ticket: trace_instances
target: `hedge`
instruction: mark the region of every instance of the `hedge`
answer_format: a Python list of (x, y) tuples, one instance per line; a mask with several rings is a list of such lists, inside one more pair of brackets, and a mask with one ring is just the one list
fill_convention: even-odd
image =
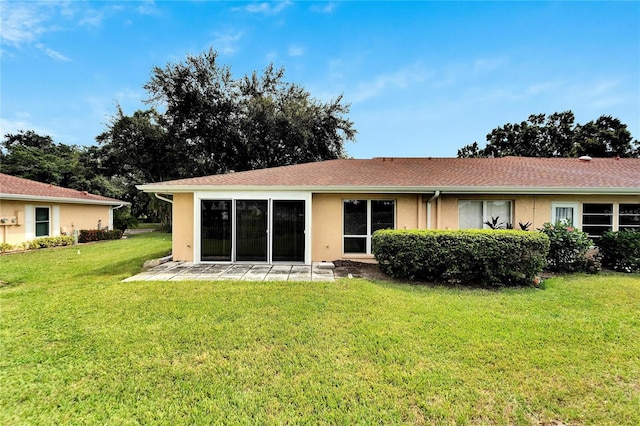
[(78, 240), (79, 243), (84, 243), (105, 240), (117, 240), (122, 238), (123, 232), (117, 228), (113, 230), (80, 230)]
[(455, 281), (465, 285), (499, 286), (514, 285), (532, 285), (546, 264), (549, 250), (549, 238), (543, 233), (508, 230), (458, 230), (454, 231), (438, 230), (381, 230), (372, 235), (372, 250), (382, 271), (397, 278), (435, 282)]
[(602, 257), (602, 265), (617, 271), (626, 272), (640, 272), (640, 231), (626, 230), (617, 232), (605, 232), (597, 242), (598, 248)]

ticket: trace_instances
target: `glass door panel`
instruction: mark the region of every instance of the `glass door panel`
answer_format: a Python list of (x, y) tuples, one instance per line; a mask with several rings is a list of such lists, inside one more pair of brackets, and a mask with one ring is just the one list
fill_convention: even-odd
[(296, 200), (278, 201), (273, 201), (273, 221), (272, 244), (272, 261), (287, 261), (304, 262), (305, 248), (305, 202)]
[(232, 225), (231, 221), (232, 213), (231, 209), (232, 205), (230, 200), (203, 200), (201, 203), (201, 261), (231, 261), (232, 239)]
[(236, 261), (242, 261), (263, 262), (267, 262), (267, 248), (268, 204), (267, 200), (236, 200)]

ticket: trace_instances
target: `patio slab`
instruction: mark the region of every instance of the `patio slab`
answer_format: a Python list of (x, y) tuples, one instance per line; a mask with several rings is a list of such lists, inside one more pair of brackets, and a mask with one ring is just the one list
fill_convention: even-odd
[(205, 265), (201, 264), (195, 265), (190, 262), (177, 262), (171, 261), (151, 268), (146, 271), (123, 280), (124, 282), (143, 281), (184, 281), (188, 280), (207, 281), (229, 280), (244, 281), (313, 281), (330, 282), (334, 281), (333, 269), (322, 269), (316, 262), (312, 265), (279, 265), (257, 264), (221, 264)]

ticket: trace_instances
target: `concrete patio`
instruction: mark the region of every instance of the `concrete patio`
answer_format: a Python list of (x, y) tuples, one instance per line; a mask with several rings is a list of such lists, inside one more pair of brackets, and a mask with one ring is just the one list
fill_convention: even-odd
[(153, 267), (141, 273), (123, 280), (124, 282), (141, 281), (176, 281), (193, 280), (216, 281), (221, 280), (256, 281), (317, 281), (330, 282), (334, 281), (334, 273), (333, 264), (326, 262), (316, 262), (311, 265), (279, 265), (257, 264), (220, 264), (208, 265), (169, 261)]

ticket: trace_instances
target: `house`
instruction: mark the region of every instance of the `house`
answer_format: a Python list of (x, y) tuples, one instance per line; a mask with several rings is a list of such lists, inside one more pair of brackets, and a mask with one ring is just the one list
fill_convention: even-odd
[(74, 230), (87, 229), (113, 228), (113, 210), (129, 203), (114, 199), (12, 176), (0, 173), (0, 225), (3, 243), (16, 244), (34, 239), (39, 237), (72, 234)]
[(173, 259), (197, 263), (218, 262), (308, 263), (341, 259), (375, 261), (371, 252), (371, 236), (377, 229), (449, 229), (482, 228), (484, 222), (497, 217), (498, 221), (515, 225), (531, 222), (531, 229), (540, 227), (546, 222), (564, 221), (583, 230), (595, 238), (607, 230), (640, 229), (640, 159), (594, 158), (541, 158), (506, 157), (502, 158), (398, 158), (342, 159), (155, 183), (138, 186), (143, 191), (155, 194), (173, 204)]

